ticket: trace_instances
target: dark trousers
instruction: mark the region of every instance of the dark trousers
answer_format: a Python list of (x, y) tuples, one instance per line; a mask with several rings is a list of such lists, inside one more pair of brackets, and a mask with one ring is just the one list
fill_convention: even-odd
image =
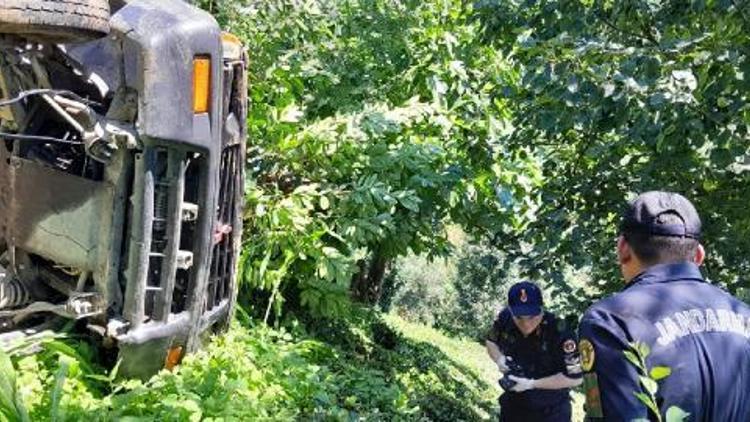
[(572, 409), (570, 401), (566, 400), (554, 405), (545, 407), (528, 407), (519, 405), (512, 400), (504, 400), (502, 396), (499, 401), (501, 406), (499, 422), (570, 422), (572, 415)]

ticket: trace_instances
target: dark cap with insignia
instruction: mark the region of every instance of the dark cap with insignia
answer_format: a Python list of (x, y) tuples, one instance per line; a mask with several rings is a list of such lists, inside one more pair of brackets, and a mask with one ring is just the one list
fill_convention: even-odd
[[(680, 194), (660, 191), (650, 191), (640, 195), (630, 203), (624, 213), (620, 229), (621, 233), (638, 233), (655, 236), (684, 237), (698, 239), (701, 233), (701, 222), (698, 214), (692, 203)], [(662, 217), (666, 214), (674, 217), (668, 219)]]
[(524, 281), (515, 284), (511, 287), (508, 293), (508, 306), (514, 316), (530, 316), (542, 314), (542, 307), (543, 303), (541, 290), (535, 284), (528, 281)]

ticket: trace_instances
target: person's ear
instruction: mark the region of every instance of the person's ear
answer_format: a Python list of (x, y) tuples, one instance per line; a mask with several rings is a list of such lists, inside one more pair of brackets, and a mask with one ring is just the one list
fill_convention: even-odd
[(622, 235), (618, 237), (617, 244), (617, 251), (618, 261), (620, 265), (624, 265), (630, 263), (633, 258), (633, 254), (632, 250), (630, 246)]
[(695, 262), (698, 266), (702, 265), (703, 262), (705, 258), (705, 251), (704, 247), (700, 244), (699, 243), (695, 253), (694, 260), (694, 264)]

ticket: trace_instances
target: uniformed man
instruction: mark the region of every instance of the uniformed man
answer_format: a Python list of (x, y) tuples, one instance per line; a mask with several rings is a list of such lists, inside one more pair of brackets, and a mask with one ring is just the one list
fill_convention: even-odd
[[(590, 419), (601, 418), (607, 421), (626, 421), (655, 418), (641, 399), (648, 401), (649, 391), (641, 377), (644, 373), (628, 360), (624, 354), (636, 341), (644, 343), (651, 349), (646, 359), (646, 370), (657, 367), (669, 367), (672, 373), (658, 381), (658, 390), (652, 398), (663, 416), (671, 406), (689, 413), (689, 421), (745, 422), (750, 420), (750, 308), (724, 291), (707, 283), (698, 270), (706, 254), (700, 243), (701, 222), (693, 205), (684, 197), (675, 193), (653, 191), (642, 194), (629, 204), (623, 216), (617, 246), (618, 260), (626, 285), (623, 291), (596, 303), (587, 310), (580, 325), (580, 348), (587, 401), (587, 414)], [(670, 373), (662, 368), (659, 378)]]
[(487, 351), (500, 370), (514, 385), (500, 397), (500, 421), (547, 422), (569, 422), (571, 418), (571, 409), (569, 389), (580, 384), (582, 373), (575, 335), (565, 324), (564, 320), (558, 320), (552, 313), (543, 311), (542, 294), (538, 286), (533, 283), (525, 281), (513, 285), (509, 290), (507, 307), (498, 314), (486, 341)]

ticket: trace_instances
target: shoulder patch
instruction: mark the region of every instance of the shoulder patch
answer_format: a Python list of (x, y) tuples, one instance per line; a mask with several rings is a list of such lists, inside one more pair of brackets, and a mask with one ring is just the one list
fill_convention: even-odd
[(569, 339), (564, 342), (562, 347), (564, 352), (567, 353), (574, 353), (576, 349), (576, 344), (574, 340), (570, 339)]
[(595, 353), (594, 348), (591, 342), (586, 339), (582, 339), (579, 344), (579, 348), (581, 357), (582, 369), (587, 372), (591, 370), (593, 367), (595, 359)]

